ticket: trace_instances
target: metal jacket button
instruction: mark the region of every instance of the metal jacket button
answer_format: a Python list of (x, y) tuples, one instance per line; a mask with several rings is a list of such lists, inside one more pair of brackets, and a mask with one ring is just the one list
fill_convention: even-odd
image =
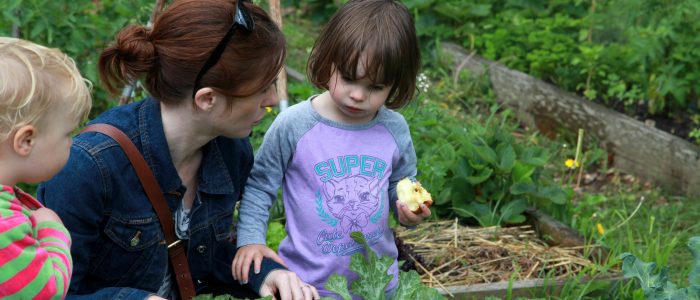
[(137, 231), (130, 241), (130, 246), (133, 247), (137, 246), (139, 244), (140, 240), (141, 231)]
[(199, 245), (197, 248), (197, 250), (200, 254), (205, 252), (207, 248), (207, 247), (203, 245)]

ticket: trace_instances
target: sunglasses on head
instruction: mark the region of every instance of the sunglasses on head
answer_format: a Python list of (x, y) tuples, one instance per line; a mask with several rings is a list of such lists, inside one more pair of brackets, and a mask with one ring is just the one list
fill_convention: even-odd
[(238, 28), (240, 28), (247, 33), (253, 32), (255, 26), (254, 22), (248, 11), (242, 3), (248, 1), (242, 0), (236, 0), (236, 8), (234, 13), (233, 22), (231, 26), (224, 37), (223, 37), (198, 73), (194, 83), (192, 96), (195, 97), (196, 92), (200, 87), (202, 77), (218, 62), (231, 39)]

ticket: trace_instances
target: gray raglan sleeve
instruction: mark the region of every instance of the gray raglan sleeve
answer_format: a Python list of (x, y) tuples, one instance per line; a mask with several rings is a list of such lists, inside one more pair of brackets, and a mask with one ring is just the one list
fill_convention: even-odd
[(286, 168), (293, 155), (294, 150), (287, 131), (289, 119), (289, 114), (281, 114), (275, 119), (263, 138), (262, 144), (256, 153), (253, 167), (245, 187), (239, 211), (237, 229), (237, 247), (253, 244), (266, 244), (266, 234), (270, 208), (276, 199), (277, 192), (281, 186)]
[(262, 144), (256, 153), (253, 167), (245, 187), (239, 211), (237, 229), (237, 247), (253, 244), (266, 244), (266, 235), (270, 208), (276, 199), (277, 192), (282, 185), (287, 168), (293, 157), (297, 142), (316, 122), (311, 112), (310, 102), (308, 100), (290, 107), (277, 116), (263, 138)]
[(406, 177), (414, 181), (417, 174), (417, 159), (414, 147), (412, 141), (409, 127), (403, 116), (393, 111), (389, 111), (389, 117), (385, 124), (394, 137), (397, 145), (397, 149), (398, 153), (395, 154), (398, 158), (392, 167), (393, 171), (389, 179), (389, 188), (390, 206), (396, 215), (397, 213), (396, 201), (398, 199), (396, 191), (397, 182)]

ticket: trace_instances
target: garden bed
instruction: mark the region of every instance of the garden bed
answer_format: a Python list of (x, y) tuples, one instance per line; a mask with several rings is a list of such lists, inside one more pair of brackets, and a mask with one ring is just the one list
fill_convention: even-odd
[[(400, 251), (399, 260), (406, 260), (401, 269), (415, 269), (421, 276), (423, 283), (457, 299), (482, 298), (488, 296), (505, 297), (510, 287), (510, 293), (514, 296), (533, 296), (539, 294), (553, 295), (557, 293), (566, 283), (567, 279), (574, 278), (584, 269), (592, 267), (598, 261), (606, 259), (607, 251), (598, 247), (585, 245), (584, 240), (572, 229), (535, 210), (528, 210), (528, 223), (512, 227), (473, 227), (465, 226), (456, 221), (443, 221), (420, 224), (416, 229), (397, 229), (396, 236)], [(622, 278), (617, 273), (593, 278), (584, 278), (580, 281), (617, 281)]]

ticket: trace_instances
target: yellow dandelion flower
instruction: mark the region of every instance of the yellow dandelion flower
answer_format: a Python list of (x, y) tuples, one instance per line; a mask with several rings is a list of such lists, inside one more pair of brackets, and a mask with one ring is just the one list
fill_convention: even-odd
[(573, 159), (567, 159), (565, 162), (565, 166), (570, 169), (575, 169), (579, 167), (579, 162)]
[(272, 112), (272, 108), (270, 107), (265, 107), (265, 109), (267, 113), (271, 113)]
[(597, 223), (596, 226), (597, 230), (600, 235), (604, 235), (605, 233), (605, 229), (601, 223)]

